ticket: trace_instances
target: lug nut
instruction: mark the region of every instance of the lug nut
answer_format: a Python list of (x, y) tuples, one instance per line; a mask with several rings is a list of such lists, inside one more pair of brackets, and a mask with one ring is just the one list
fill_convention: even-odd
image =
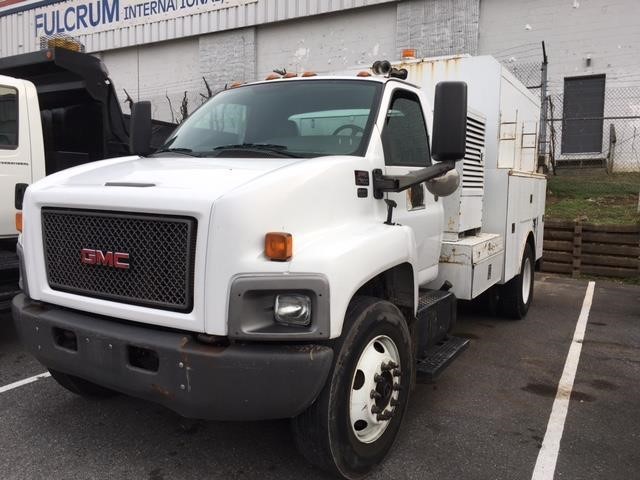
[(399, 405), (400, 403), (397, 399), (391, 398), (390, 402), (390, 406), (395, 407)]
[(389, 420), (394, 416), (394, 412), (392, 411), (385, 410), (385, 411), (378, 415), (377, 416), (377, 420), (380, 421), (385, 421)]
[(398, 384), (394, 384), (393, 386), (393, 390), (396, 391), (401, 391), (402, 389), (402, 387)]
[(370, 398), (372, 399), (376, 399), (381, 398), (381, 394), (377, 392), (378, 391), (372, 389), (370, 393)]
[(392, 373), (394, 377), (400, 377), (401, 375), (401, 370), (397, 368), (395, 369), (394, 369)]
[(374, 381), (377, 383), (383, 380), (382, 376), (376, 373), (374, 376)]
[(382, 409), (376, 405), (373, 405), (371, 409), (371, 413), (374, 414), (380, 414), (382, 411)]

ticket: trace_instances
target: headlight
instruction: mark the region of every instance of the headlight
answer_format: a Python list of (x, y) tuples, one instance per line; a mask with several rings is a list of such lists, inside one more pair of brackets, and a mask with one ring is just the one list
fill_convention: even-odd
[(294, 326), (309, 326), (311, 319), (311, 300), (309, 296), (300, 294), (280, 294), (275, 297), (274, 310), (274, 314), (276, 321), (282, 324)]

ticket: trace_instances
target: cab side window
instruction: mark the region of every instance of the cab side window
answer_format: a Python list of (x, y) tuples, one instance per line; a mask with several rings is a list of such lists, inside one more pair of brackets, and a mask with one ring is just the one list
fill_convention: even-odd
[(414, 93), (404, 90), (396, 90), (393, 95), (385, 121), (385, 125), (381, 134), (386, 166), (404, 166), (425, 167), (431, 164), (426, 124), (419, 99)]
[(16, 149), (18, 145), (18, 94), (16, 89), (0, 85), (0, 149)]

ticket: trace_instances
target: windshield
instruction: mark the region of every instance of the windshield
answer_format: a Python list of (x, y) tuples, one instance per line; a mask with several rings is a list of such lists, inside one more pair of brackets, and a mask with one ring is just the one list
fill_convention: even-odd
[(349, 80), (313, 80), (279, 82), (246, 86), (221, 92), (193, 113), (169, 138), (166, 143), (159, 151), (168, 151), (200, 156), (252, 156), (284, 156), (307, 157), (329, 155), (363, 155), (370, 135), (381, 85), (376, 82)]

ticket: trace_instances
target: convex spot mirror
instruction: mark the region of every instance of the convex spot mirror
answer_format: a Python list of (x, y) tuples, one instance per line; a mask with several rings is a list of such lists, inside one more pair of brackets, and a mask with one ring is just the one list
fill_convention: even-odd
[(460, 185), (460, 177), (457, 170), (453, 169), (441, 176), (427, 181), (426, 186), (427, 190), (432, 194), (439, 197), (445, 197), (454, 193)]
[(464, 158), (466, 149), (467, 89), (467, 83), (450, 81), (437, 83), (435, 90), (433, 122), (432, 143), (431, 155), (434, 160), (439, 162), (446, 161), (457, 161)]

